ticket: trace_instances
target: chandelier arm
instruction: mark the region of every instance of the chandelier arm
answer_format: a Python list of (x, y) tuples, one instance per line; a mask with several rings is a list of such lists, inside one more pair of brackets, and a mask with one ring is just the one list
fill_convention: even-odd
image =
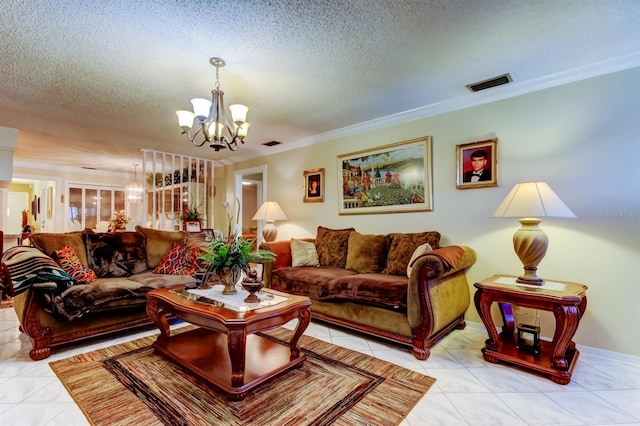
[(200, 144), (195, 141), (195, 137), (200, 133), (201, 129), (198, 129), (193, 135), (188, 131), (187, 130), (183, 130), (181, 134), (186, 134), (189, 140), (193, 145), (197, 147), (202, 147), (209, 140), (205, 138)]

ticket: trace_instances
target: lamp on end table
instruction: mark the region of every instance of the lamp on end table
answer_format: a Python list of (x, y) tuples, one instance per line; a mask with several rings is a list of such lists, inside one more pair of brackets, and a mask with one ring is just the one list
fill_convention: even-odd
[(520, 217), (521, 228), (513, 235), (514, 249), (524, 267), (524, 275), (515, 279), (518, 283), (538, 285), (542, 285), (544, 280), (536, 275), (537, 267), (546, 254), (548, 243), (548, 237), (537, 225), (542, 221), (537, 217), (553, 217), (576, 218), (574, 214), (545, 182), (525, 182), (516, 184), (495, 211), (492, 217)]
[(253, 217), (252, 220), (265, 220), (265, 224), (263, 227), (263, 236), (266, 242), (270, 242), (275, 240), (277, 236), (277, 229), (274, 223), (277, 220), (287, 220), (287, 217), (279, 206), (277, 202), (272, 202), (266, 201), (261, 206), (257, 212)]

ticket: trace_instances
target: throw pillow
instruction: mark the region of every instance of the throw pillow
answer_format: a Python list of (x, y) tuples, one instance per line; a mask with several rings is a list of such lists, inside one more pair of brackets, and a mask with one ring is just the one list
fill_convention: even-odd
[(385, 266), (387, 256), (388, 240), (385, 235), (368, 235), (359, 233), (355, 231), (350, 233), (348, 244), (348, 253), (346, 263), (346, 268), (360, 273), (377, 273), (382, 271)]
[(56, 282), (58, 289), (63, 290), (67, 288), (73, 284), (73, 279), (52, 259), (37, 248), (28, 246), (17, 246), (7, 249), (4, 253), (0, 261), (5, 264), (12, 282), (7, 283), (0, 281), (0, 287), (13, 297), (29, 289), (31, 285), (41, 283)]
[(110, 277), (123, 277), (146, 271), (148, 268), (146, 254), (146, 240), (143, 234), (136, 232), (124, 232), (102, 233), (84, 232), (83, 235), (87, 252), (87, 258), (89, 266), (99, 277), (103, 278)]
[(292, 262), (292, 267), (301, 266), (312, 266), (316, 267), (319, 266), (319, 261), (315, 243), (296, 239), (291, 239), (290, 243)]
[(68, 246), (72, 247), (75, 251), (81, 264), (85, 267), (88, 267), (88, 263), (86, 255), (86, 251), (83, 238), (83, 231), (73, 231), (75, 232), (63, 233), (32, 233), (30, 236), (30, 241), (32, 245), (38, 248), (44, 253), (51, 257), (53, 257), (56, 251)]
[(62, 269), (70, 275), (74, 280), (76, 284), (90, 284), (95, 282), (97, 278), (95, 272), (92, 270), (84, 267), (79, 260), (74, 248), (66, 245), (65, 247), (55, 252), (58, 262)]
[(341, 268), (345, 268), (348, 251), (349, 234), (356, 229), (352, 228), (342, 229), (330, 229), (318, 225), (317, 234), (315, 241), (316, 248), (318, 255), (320, 266), (331, 266)]
[(386, 265), (384, 273), (395, 275), (405, 275), (410, 258), (417, 247), (422, 244), (427, 243), (434, 249), (439, 248), (440, 233), (435, 231), (430, 231), (419, 233), (396, 233), (388, 234), (390, 241)]
[(153, 274), (184, 275), (190, 275), (196, 272), (198, 268), (197, 259), (197, 251), (176, 243), (174, 243), (171, 249), (163, 258), (161, 264), (153, 269)]
[(407, 269), (407, 276), (410, 278), (413, 265), (414, 261), (419, 257), (424, 254), (432, 250), (432, 248), (429, 243), (424, 243), (416, 248), (411, 257), (408, 264)]
[(138, 232), (144, 235), (146, 239), (146, 254), (148, 267), (152, 269), (159, 265), (161, 263), (164, 256), (172, 247), (174, 243), (185, 244), (189, 235), (186, 231), (166, 231), (147, 228), (137, 225), (135, 229)]

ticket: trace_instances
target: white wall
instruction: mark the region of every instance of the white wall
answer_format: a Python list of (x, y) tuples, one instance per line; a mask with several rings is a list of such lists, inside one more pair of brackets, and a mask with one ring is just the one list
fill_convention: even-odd
[[(317, 225), (337, 228), (351, 226), (364, 233), (410, 232), (438, 229), (443, 235), (443, 244), (469, 245), (478, 252), (478, 260), (468, 275), (471, 284), (496, 273), (521, 274), (522, 267), (513, 250), (511, 238), (518, 226), (517, 219), (497, 219), (490, 216), (514, 183), (522, 181), (546, 181), (577, 215), (577, 219), (547, 219), (541, 225), (550, 238), (550, 247), (539, 268), (539, 275), (547, 278), (579, 282), (588, 285), (588, 307), (574, 340), (579, 344), (640, 356), (640, 344), (637, 313), (640, 299), (640, 183), (640, 69), (637, 68), (458, 111), (444, 114), (238, 164), (227, 167), (226, 176), (233, 176), (233, 170), (268, 164), (268, 199), (279, 202), (290, 220), (278, 223), (279, 239), (315, 236)], [(343, 216), (337, 214), (337, 155), (424, 136), (433, 136), (433, 168), (434, 212)], [(456, 190), (456, 145), (491, 138), (498, 137), (498, 187)], [(325, 203), (302, 203), (302, 171), (325, 167)], [(553, 325), (543, 312), (543, 335), (553, 335)], [(473, 303), (466, 315), (468, 320), (480, 322)], [(227, 192), (234, 182), (227, 178)]]

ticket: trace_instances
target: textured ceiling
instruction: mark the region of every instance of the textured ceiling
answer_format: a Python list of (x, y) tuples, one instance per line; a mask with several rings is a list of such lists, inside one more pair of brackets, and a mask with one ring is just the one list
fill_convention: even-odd
[[(535, 82), (566, 71), (640, 52), (640, 2), (636, 0), (595, 1), (453, 0), (429, 1), (389, 0), (311, 1), (289, 0), (227, 0), (223, 1), (127, 0), (28, 1), (0, 0), (0, 126), (19, 128), (19, 141), (14, 160), (127, 171), (140, 159), (139, 149), (149, 148), (231, 162), (275, 151), (260, 144), (273, 140), (283, 141), (278, 151), (344, 127), (451, 100), (479, 95), (468, 92), (464, 85), (509, 72), (516, 84)], [(234, 153), (192, 147), (180, 133), (174, 110), (189, 109), (192, 97), (209, 97), (215, 81), (215, 69), (208, 64), (211, 56), (223, 57), (228, 64), (220, 73), (226, 104), (241, 103), (248, 105), (251, 127), (246, 144)]]

